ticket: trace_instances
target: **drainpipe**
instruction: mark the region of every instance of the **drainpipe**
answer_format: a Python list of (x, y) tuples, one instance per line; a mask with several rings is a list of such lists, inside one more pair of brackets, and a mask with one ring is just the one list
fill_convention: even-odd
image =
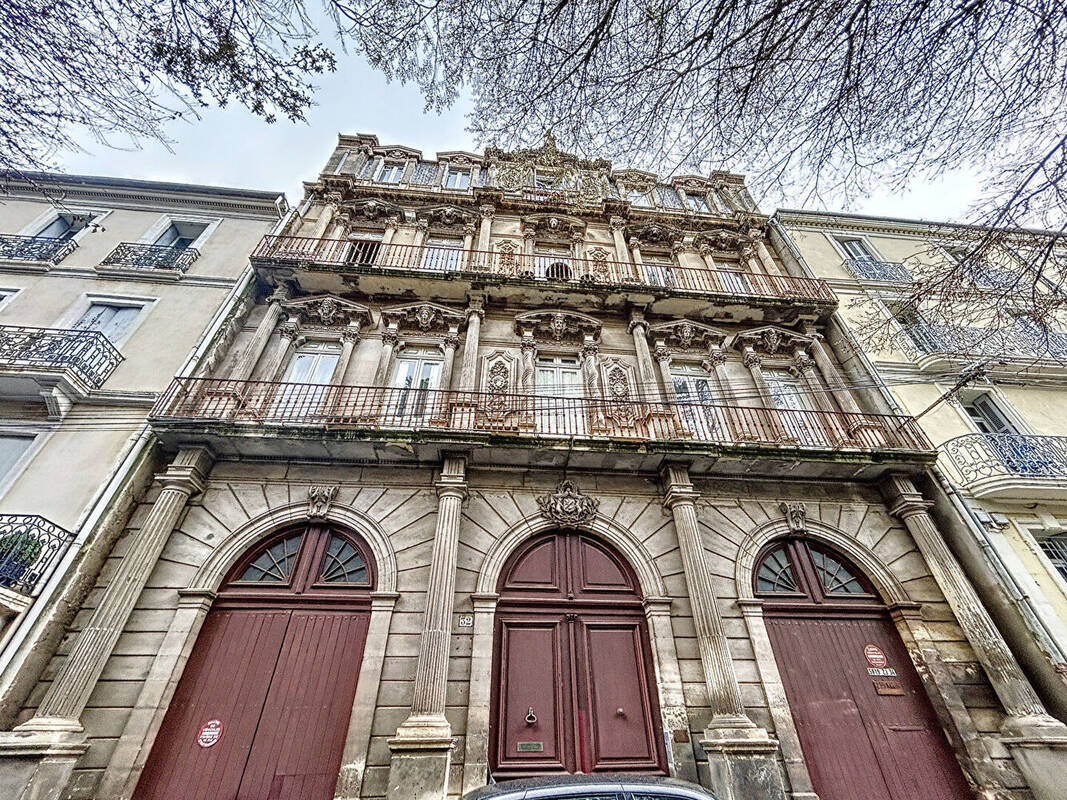
[[(1024, 592), (994, 546), (987, 530), (973, 509), (959, 493), (952, 483), (935, 463), (929, 470), (973, 534), (995, 576), (1004, 588), (1015, 605), (1019, 608), (1028, 627), (1038, 641), (1039, 647), (1047, 653), (1054, 664), (1067, 664), (1067, 655), (1059, 646), (1040, 613), (1036, 611), (1028, 594)], [(848, 341), (853, 351), (858, 355), (869, 374), (877, 378), (878, 373), (868, 357), (866, 352), (839, 314), (835, 310), (833, 319), (839, 330)], [(769, 222), (803, 270), (814, 278), (814, 273), (782, 226), (776, 215)], [(895, 413), (905, 416), (909, 416), (896, 400), (895, 395), (878, 379), (876, 387), (880, 395)], [(966, 559), (960, 561), (966, 567)]]

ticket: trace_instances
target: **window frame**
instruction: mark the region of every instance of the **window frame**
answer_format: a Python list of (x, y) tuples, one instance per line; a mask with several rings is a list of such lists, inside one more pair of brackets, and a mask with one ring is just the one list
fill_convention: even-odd
[(25, 287), (0, 287), (0, 313), (18, 296), (23, 292)]
[(61, 210), (53, 207), (43, 212), (26, 225), (21, 228), (17, 235), (34, 238), (38, 237), (42, 231), (49, 226), (61, 216), (67, 214), (91, 214), (90, 223), (75, 233), (67, 240), (79, 243), (84, 236), (91, 232), (92, 223), (98, 224), (112, 214), (113, 209), (103, 209), (90, 207), (74, 206)]
[(11, 488), (20, 478), (50, 438), (57, 428), (56, 423), (38, 422), (27, 424), (26, 420), (8, 419), (0, 419), (0, 435), (7, 436), (20, 436), (33, 439), (20, 456), (13, 462), (7, 473), (0, 475), (0, 498), (4, 497)]
[[(402, 184), (407, 170), (408, 160), (400, 161), (391, 161), (387, 159), (383, 159), (375, 173), (374, 181), (380, 183), (385, 183), (389, 185), (397, 185)], [(397, 180), (393, 181), (387, 181), (383, 179), (387, 169), (392, 170), (394, 167), (399, 169)]]
[(150, 227), (144, 233), (138, 240), (136, 244), (154, 245), (163, 234), (175, 223), (184, 223), (205, 224), (205, 228), (197, 238), (186, 248), (200, 250), (222, 222), (222, 218), (197, 215), (181, 215), (168, 213), (163, 215)]
[[(453, 191), (465, 191), (471, 188), (473, 181), (473, 167), (461, 167), (448, 164), (445, 169), (442, 178), (442, 188)], [(467, 181), (465, 186), (450, 186), (448, 182), (451, 176), (456, 175), (462, 175), (466, 175)]]
[(159, 298), (151, 297), (108, 294), (93, 292), (85, 292), (70, 305), (56, 321), (53, 327), (60, 329), (69, 330), (80, 320), (93, 304), (133, 307), (140, 308), (139, 312), (119, 337), (115, 340), (109, 340), (116, 350), (125, 344), (142, 324), (157, 302)]

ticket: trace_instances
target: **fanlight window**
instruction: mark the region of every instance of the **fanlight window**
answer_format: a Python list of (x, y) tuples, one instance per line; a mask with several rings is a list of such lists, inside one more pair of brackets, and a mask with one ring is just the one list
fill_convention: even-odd
[(336, 535), (332, 535), (326, 549), (320, 578), (322, 582), (335, 583), (368, 584), (368, 573), (367, 566), (362, 555), (347, 539)]
[(796, 592), (798, 588), (788, 556), (787, 549), (784, 545), (769, 553), (764, 559), (757, 573), (757, 592)]
[(288, 582), (295, 562), (303, 534), (299, 533), (284, 538), (274, 543), (265, 549), (251, 562), (238, 579), (243, 582), (283, 583)]
[(855, 574), (846, 566), (829, 554), (816, 550), (810, 550), (811, 557), (823, 588), (828, 594), (866, 594), (866, 591)]

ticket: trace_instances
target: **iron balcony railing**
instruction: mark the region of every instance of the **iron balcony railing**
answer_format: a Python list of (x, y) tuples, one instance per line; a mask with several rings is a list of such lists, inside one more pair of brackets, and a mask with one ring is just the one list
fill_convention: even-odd
[(846, 258), (845, 264), (855, 277), (863, 279), (899, 282), (909, 282), (913, 279), (910, 272), (902, 263), (860, 258)]
[(379, 431), (435, 429), (460, 435), (472, 432), (520, 437), (560, 437), (642, 442), (691, 442), (724, 445), (766, 445), (834, 449), (930, 451), (934, 448), (910, 418), (880, 415), (641, 400), (590, 400), (586, 398), (386, 387), (327, 385), (219, 379), (176, 378), (152, 411), (153, 423), (190, 422), (264, 423), (273, 425), (335, 429), (358, 428)]
[(121, 243), (101, 262), (101, 266), (122, 267), (143, 270), (155, 270), (184, 273), (200, 254), (198, 250), (190, 247), (182, 248), (158, 245), (131, 243)]
[(7, 588), (28, 596), (34, 596), (51, 575), (73, 538), (73, 534), (39, 515), (0, 514), (0, 586)]
[(1007, 433), (1001, 434), (984, 434), (980, 433), (960, 436), (947, 441), (941, 447), (967, 484), (984, 479), (998, 477), (1014, 477), (1067, 479), (1067, 437)]
[(1051, 331), (1038, 332), (1025, 327), (1019, 327), (1003, 330), (996, 330), (923, 322), (904, 324), (904, 329), (913, 344), (924, 354), (942, 354), (964, 356), (981, 356), (994, 358), (1067, 360), (1067, 334)]
[(436, 276), (495, 277), (594, 286), (631, 286), (766, 298), (833, 302), (835, 298), (828, 285), (820, 279), (690, 267), (660, 263), (633, 264), (614, 260), (573, 257), (562, 255), (492, 251), (427, 246), (384, 244), (374, 241), (267, 235), (263, 238), (251, 256), (254, 261), (321, 265), (339, 268), (371, 268), (422, 272)]
[(5, 366), (36, 367), (47, 369), (68, 369), (92, 388), (99, 388), (124, 358), (105, 335), (99, 331), (57, 329), (20, 326), (0, 326), (0, 371)]
[(4, 234), (0, 234), (0, 258), (13, 260), (57, 263), (65, 258), (77, 247), (77, 243), (71, 238), (63, 239), (44, 237), (34, 237)]

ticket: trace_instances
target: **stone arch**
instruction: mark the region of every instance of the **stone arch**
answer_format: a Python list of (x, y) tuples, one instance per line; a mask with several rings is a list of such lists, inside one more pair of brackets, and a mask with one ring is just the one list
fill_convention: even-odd
[[(308, 501), (303, 501), (276, 508), (254, 517), (230, 534), (209, 556), (194, 576), (187, 591), (216, 591), (224, 577), (237, 560), (259, 541), (285, 526), (308, 520)], [(376, 562), (377, 580), (376, 592), (391, 593), (396, 592), (397, 578), (396, 556), (388, 537), (375, 521), (360, 511), (334, 502), (319, 519), (350, 529), (363, 538)]]
[[(640, 541), (628, 530), (611, 519), (598, 514), (588, 521), (570, 526), (574, 529), (593, 534), (615, 548), (627, 561), (636, 574), (644, 599), (665, 597), (667, 593), (664, 583), (651, 557)], [(521, 543), (535, 535), (561, 528), (559, 524), (540, 514), (536, 514), (525, 518), (514, 524), (498, 538), (485, 557), (478, 576), (476, 594), (494, 594), (502, 571), (509, 557)]]
[[(905, 588), (891, 571), (873, 551), (857, 539), (834, 527), (808, 518), (804, 523), (803, 534), (812, 540), (829, 546), (840, 552), (859, 567), (872, 582), (887, 605), (912, 602)], [(735, 568), (735, 579), (739, 602), (755, 599), (752, 577), (757, 555), (770, 541), (796, 533), (785, 518), (764, 523), (751, 531), (740, 541)]]

